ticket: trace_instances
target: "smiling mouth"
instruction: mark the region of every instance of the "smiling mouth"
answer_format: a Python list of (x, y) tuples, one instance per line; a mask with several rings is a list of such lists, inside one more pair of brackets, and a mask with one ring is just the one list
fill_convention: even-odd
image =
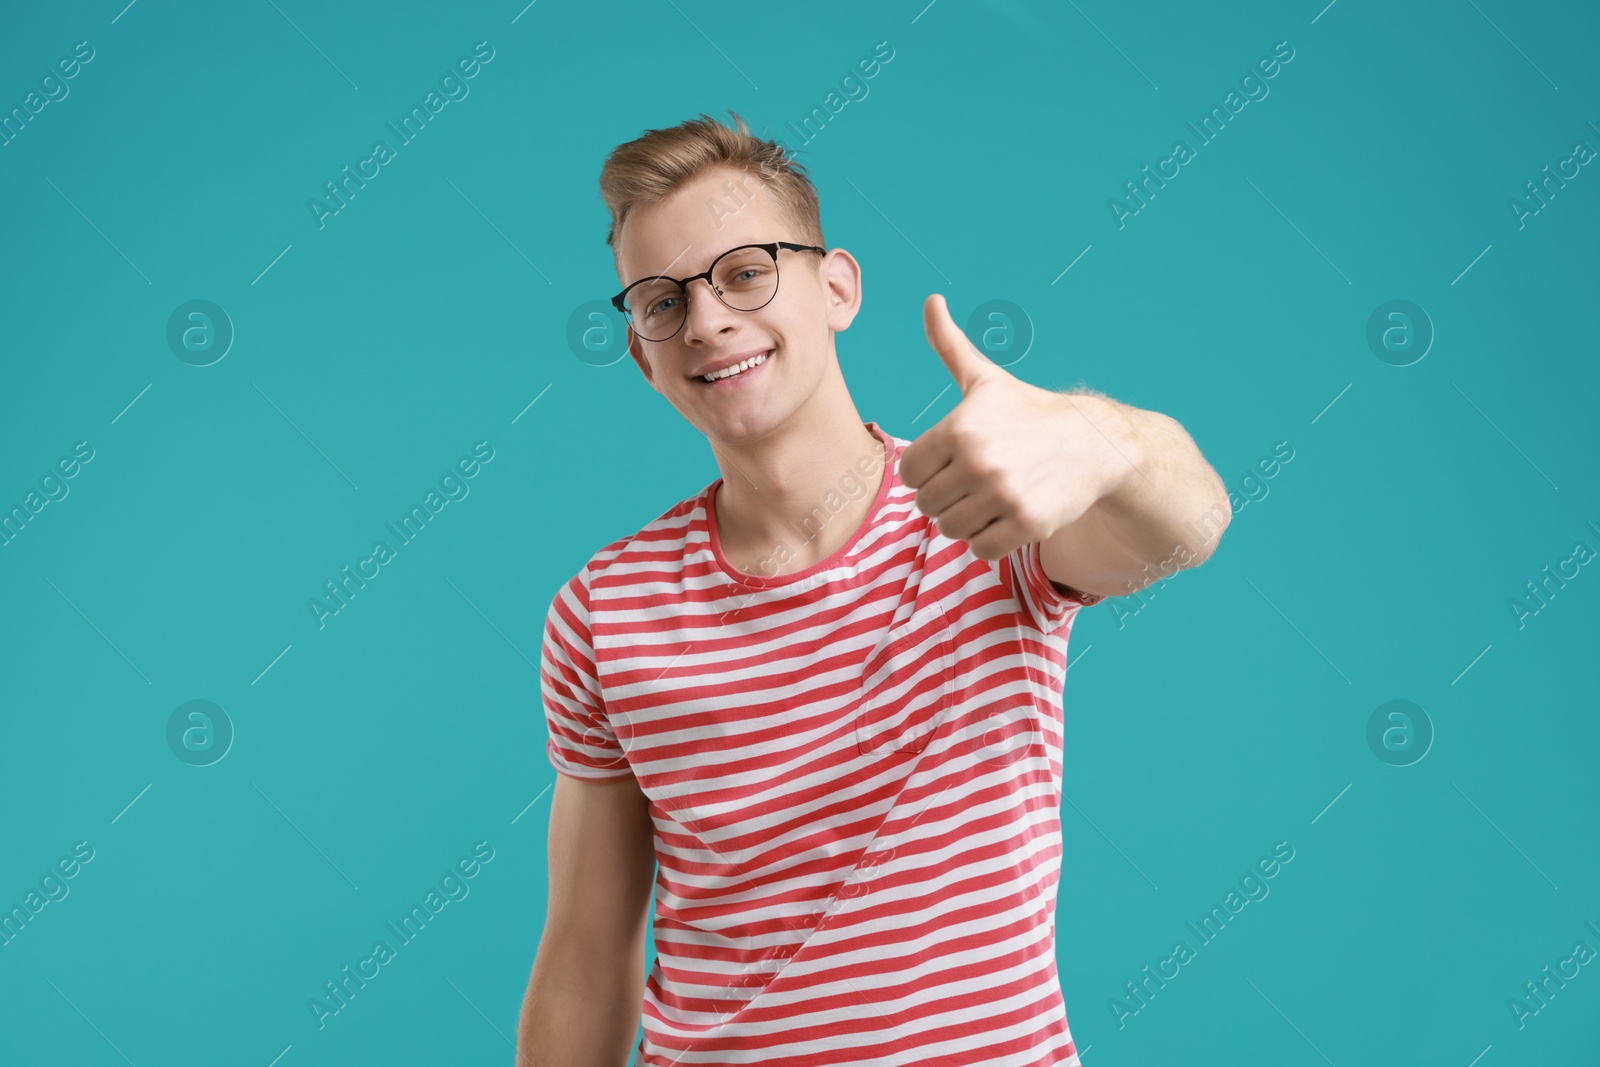
[(693, 380), (703, 385), (710, 387), (735, 383), (748, 378), (772, 359), (775, 353), (775, 348), (751, 358), (738, 365), (744, 369), (736, 370), (730, 368), (714, 376), (696, 376)]

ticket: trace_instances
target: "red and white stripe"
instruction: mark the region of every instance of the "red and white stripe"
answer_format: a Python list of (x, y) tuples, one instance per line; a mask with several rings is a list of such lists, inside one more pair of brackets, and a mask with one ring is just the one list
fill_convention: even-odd
[(722, 556), (711, 498), (721, 480), (596, 554), (553, 597), (544, 630), (541, 681), (550, 763), (558, 772), (588, 780), (633, 774), (651, 802), (657, 859), (654, 963), (646, 984), (641, 1066), (740, 1064), (1077, 1067), (1055, 963), (1054, 916), (1061, 858), (1062, 684), (1071, 621), (1078, 608), (1101, 599), (1050, 582), (1032, 544), (994, 562), (937, 533), (896, 474), (904, 441), (869, 423), (892, 457), (867, 520), (833, 556), (800, 572), (764, 577), (741, 574)]

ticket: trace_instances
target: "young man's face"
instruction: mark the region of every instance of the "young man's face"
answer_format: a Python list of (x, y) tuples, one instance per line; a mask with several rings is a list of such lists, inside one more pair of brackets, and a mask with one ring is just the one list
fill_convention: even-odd
[[(849, 253), (837, 248), (827, 254), (778, 250), (779, 285), (770, 302), (755, 311), (738, 311), (721, 302), (703, 278), (689, 284), (686, 319), (677, 334), (663, 341), (644, 340), (630, 329), (629, 351), (650, 384), (708, 439), (731, 442), (759, 439), (818, 396), (818, 387), (834, 363), (832, 333), (848, 328), (860, 304), (859, 267)], [(685, 185), (666, 200), (631, 212), (618, 239), (618, 261), (622, 285), (653, 274), (682, 278), (708, 269), (718, 255), (741, 245), (779, 241), (812, 244), (785, 222), (764, 184), (753, 176), (718, 168)], [(707, 384), (697, 371), (764, 353), (764, 362), (725, 380)]]

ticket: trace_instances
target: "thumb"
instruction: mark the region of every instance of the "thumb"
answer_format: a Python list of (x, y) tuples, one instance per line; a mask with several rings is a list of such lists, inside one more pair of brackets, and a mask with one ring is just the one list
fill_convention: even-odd
[(964, 396), (980, 383), (997, 373), (1002, 373), (996, 364), (975, 347), (951, 317), (944, 297), (940, 294), (933, 294), (925, 302), (923, 310), (925, 330), (929, 343), (939, 355)]

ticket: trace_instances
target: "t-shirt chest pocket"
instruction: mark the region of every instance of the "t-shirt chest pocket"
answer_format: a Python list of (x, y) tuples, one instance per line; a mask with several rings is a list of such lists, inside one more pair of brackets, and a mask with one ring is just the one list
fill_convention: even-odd
[(863, 665), (857, 709), (857, 741), (860, 754), (880, 757), (899, 752), (920, 753), (948, 711), (953, 689), (954, 659), (950, 620), (937, 601), (915, 612), (908, 620), (889, 631), (884, 640), (871, 651)]

